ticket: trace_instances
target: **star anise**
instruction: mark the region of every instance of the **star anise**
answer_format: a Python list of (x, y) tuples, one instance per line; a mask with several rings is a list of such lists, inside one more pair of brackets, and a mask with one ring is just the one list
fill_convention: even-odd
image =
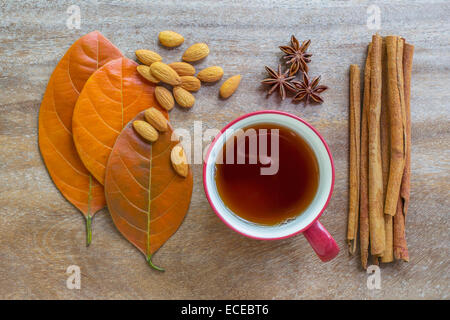
[(296, 88), (295, 97), (294, 95), (293, 101), (300, 101), (306, 98), (305, 105), (309, 104), (309, 98), (313, 99), (316, 103), (323, 103), (323, 99), (318, 95), (329, 88), (323, 85), (318, 85), (320, 80), (321, 76), (317, 76), (310, 81), (309, 77), (307, 73), (303, 72), (303, 82), (296, 81), (292, 81), (292, 82)]
[(271, 88), (266, 95), (270, 95), (278, 88), (281, 99), (284, 100), (286, 96), (286, 89), (295, 92), (296, 88), (290, 81), (296, 77), (294, 76), (288, 76), (289, 70), (286, 70), (283, 74), (281, 71), (281, 65), (278, 65), (278, 72), (276, 72), (271, 68), (265, 65), (265, 68), (268, 73), (270, 77), (263, 80), (261, 83), (273, 86)]
[(308, 68), (307, 63), (311, 62), (310, 56), (311, 58), (312, 54), (306, 52), (310, 44), (311, 40), (303, 41), (301, 47), (298, 41), (293, 34), (291, 37), (291, 46), (282, 46), (278, 47), (286, 54), (283, 58), (287, 60), (286, 64), (290, 64), (290, 76), (297, 74), (299, 69), (304, 72), (308, 73)]

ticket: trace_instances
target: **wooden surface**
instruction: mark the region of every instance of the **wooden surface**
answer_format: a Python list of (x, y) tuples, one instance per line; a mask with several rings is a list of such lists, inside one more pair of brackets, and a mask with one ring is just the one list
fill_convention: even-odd
[[(345, 246), (348, 187), (348, 70), (351, 63), (363, 64), (367, 45), (374, 31), (366, 27), (368, 1), (241, 1), (133, 1), (128, 3), (100, 1), (28, 1), (18, 2), (0, 1), (0, 298), (57, 298), (80, 299), (118, 298), (122, 299), (197, 298), (313, 299), (450, 298), (449, 247), (450, 109), (450, 35), (450, 4), (446, 1), (399, 1), (383, 4), (379, 1), (382, 35), (395, 34), (402, 35), (415, 46), (412, 83), (412, 191), (407, 223), (407, 236), (411, 261), (383, 266), (381, 270), (381, 290), (367, 290), (367, 273), (360, 268), (359, 257), (349, 258)], [(239, 73), (244, 77), (234, 97), (225, 101), (217, 99), (219, 85), (205, 86), (196, 94), (197, 102), (192, 110), (184, 111), (177, 108), (170, 113), (172, 124), (192, 130), (194, 121), (203, 121), (203, 128), (221, 128), (229, 121), (247, 112), (272, 108), (293, 113), (310, 122), (324, 135), (332, 151), (336, 166), (336, 183), (332, 199), (321, 220), (342, 247), (339, 256), (330, 263), (321, 263), (302, 235), (281, 241), (265, 242), (248, 239), (230, 230), (215, 216), (204, 195), (200, 165), (194, 165), (194, 190), (190, 209), (180, 229), (155, 255), (154, 262), (166, 268), (166, 273), (160, 273), (148, 267), (143, 256), (118, 233), (105, 209), (93, 221), (93, 244), (86, 249), (83, 217), (55, 188), (44, 166), (37, 144), (37, 120), (40, 103), (52, 70), (75, 39), (93, 30), (99, 30), (132, 59), (136, 49), (147, 48), (160, 52), (167, 61), (177, 61), (188, 44), (201, 41), (208, 43), (211, 53), (207, 59), (196, 66), (221, 65), (226, 77)], [(265, 77), (264, 65), (276, 66), (281, 56), (277, 46), (287, 44), (292, 33), (300, 39), (312, 38), (310, 71), (312, 75), (321, 74), (323, 83), (331, 88), (324, 93), (325, 104), (318, 106), (293, 105), (289, 99), (281, 103), (275, 95), (266, 100), (261, 80)], [(166, 29), (172, 29), (184, 35), (186, 42), (180, 49), (166, 50), (158, 45), (157, 33)], [(66, 267), (77, 264), (82, 271), (81, 290), (66, 289)], [(66, 28), (67, 8), (74, 3), (81, 8), (81, 30)]]

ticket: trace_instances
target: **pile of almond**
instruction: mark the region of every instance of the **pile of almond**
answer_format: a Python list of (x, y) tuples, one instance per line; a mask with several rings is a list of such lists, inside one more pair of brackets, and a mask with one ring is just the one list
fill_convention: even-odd
[[(196, 43), (191, 46), (183, 53), (182, 58), (183, 62), (174, 62), (167, 64), (162, 61), (162, 57), (154, 51), (142, 49), (135, 52), (138, 59), (143, 65), (138, 65), (137, 70), (144, 78), (153, 83), (158, 85), (155, 90), (155, 96), (159, 104), (165, 109), (169, 111), (174, 107), (175, 103), (184, 108), (191, 108), (195, 102), (195, 98), (191, 92), (195, 92), (199, 90), (202, 82), (212, 83), (222, 79), (224, 72), (222, 68), (218, 66), (214, 66), (208, 67), (196, 73), (195, 67), (188, 63), (198, 61), (208, 56), (209, 49), (206, 43)], [(182, 35), (172, 31), (161, 31), (158, 37), (161, 44), (167, 47), (176, 47), (184, 43), (184, 39)], [(239, 85), (241, 79), (241, 75), (235, 75), (226, 80), (222, 85), (219, 92), (221, 97), (225, 99), (229, 97), (235, 92)]]
[[(133, 127), (138, 134), (146, 141), (152, 143), (157, 141), (159, 137), (159, 132), (166, 132), (168, 128), (168, 121), (164, 116), (158, 109), (154, 108), (150, 108), (144, 111), (144, 115), (145, 121), (141, 120), (137, 120), (133, 121)], [(178, 145), (174, 146), (171, 152), (171, 162), (174, 169), (180, 176), (185, 177), (188, 175), (189, 168), (188, 167), (186, 155), (182, 147), (179, 143)]]

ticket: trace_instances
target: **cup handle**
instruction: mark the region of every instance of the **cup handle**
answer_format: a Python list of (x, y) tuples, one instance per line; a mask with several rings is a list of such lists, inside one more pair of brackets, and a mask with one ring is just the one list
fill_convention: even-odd
[(321, 223), (317, 219), (308, 229), (303, 232), (303, 234), (308, 241), (315, 252), (320, 259), (324, 262), (329, 261), (336, 257), (339, 252), (339, 248), (336, 242), (333, 238)]

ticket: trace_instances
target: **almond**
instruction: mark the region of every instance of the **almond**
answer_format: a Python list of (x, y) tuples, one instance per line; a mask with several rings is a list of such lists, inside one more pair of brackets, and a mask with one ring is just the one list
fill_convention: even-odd
[(165, 83), (169, 84), (173, 86), (176, 86), (181, 84), (181, 80), (179, 76), (175, 70), (174, 70), (166, 64), (162, 62), (154, 62), (150, 67), (150, 68), (152, 75), (161, 81)]
[(175, 47), (181, 45), (184, 41), (184, 40), (183, 36), (173, 31), (166, 30), (168, 31), (162, 31), (160, 32), (158, 37), (161, 44), (167, 47)]
[(201, 85), (201, 83), (199, 79), (193, 76), (181, 76), (181, 87), (189, 91), (197, 91), (200, 89)]
[(169, 66), (177, 72), (179, 76), (192, 76), (194, 75), (196, 71), (194, 67), (192, 65), (185, 62), (174, 62), (169, 64)]
[(184, 53), (182, 57), (183, 60), (190, 62), (192, 62), (200, 60), (204, 58), (209, 54), (209, 50), (208, 46), (204, 43), (196, 43), (188, 48)]
[(229, 97), (235, 92), (239, 85), (241, 80), (241, 75), (235, 75), (226, 80), (221, 86), (220, 89), (220, 96), (225, 99)]
[(177, 173), (178, 174), (183, 177), (187, 177), (189, 169), (187, 162), (186, 154), (185, 154), (184, 150), (180, 144), (177, 144), (171, 151), (171, 159), (172, 165), (174, 169)]
[(155, 95), (156, 99), (161, 106), (162, 107), (168, 111), (170, 111), (174, 106), (175, 102), (172, 93), (166, 88), (161, 86), (157, 86), (155, 89)]
[(167, 131), (168, 125), (167, 119), (164, 116), (158, 109), (154, 108), (149, 108), (144, 112), (144, 116), (147, 122), (151, 124), (155, 129), (161, 132), (163, 132)]
[(154, 142), (158, 139), (159, 135), (155, 128), (153, 127), (148, 123), (144, 121), (140, 120), (136, 120), (133, 122), (133, 126), (136, 131), (141, 137), (150, 142)]
[(157, 53), (153, 51), (149, 50), (142, 49), (140, 50), (136, 50), (135, 53), (139, 61), (146, 65), (150, 65), (149, 66), (153, 63), (158, 61), (162, 61), (162, 57)]
[(178, 86), (173, 88), (173, 93), (176, 101), (180, 106), (185, 108), (189, 108), (193, 106), (195, 102), (195, 97), (189, 92), (181, 87)]
[(160, 82), (159, 80), (152, 75), (151, 71), (149, 66), (145, 65), (138, 65), (137, 68), (138, 73), (147, 80), (151, 82), (156, 84)]
[(223, 75), (224, 72), (222, 68), (218, 66), (211, 66), (213, 67), (208, 67), (202, 70), (197, 74), (197, 78), (204, 82), (215, 82), (221, 79)]

